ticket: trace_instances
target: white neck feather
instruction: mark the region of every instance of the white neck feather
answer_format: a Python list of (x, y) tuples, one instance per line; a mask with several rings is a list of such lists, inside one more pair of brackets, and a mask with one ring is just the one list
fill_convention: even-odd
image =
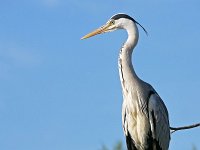
[(138, 41), (139, 35), (138, 29), (135, 23), (132, 22), (127, 25), (122, 27), (127, 31), (128, 35), (128, 38), (126, 42), (124, 44), (120, 52), (119, 57), (118, 66), (119, 64), (119, 71), (121, 83), (123, 91), (130, 87), (133, 87), (133, 85), (137, 85), (136, 82), (140, 81), (140, 80), (136, 74), (133, 67), (132, 62), (132, 54), (133, 50), (136, 45)]

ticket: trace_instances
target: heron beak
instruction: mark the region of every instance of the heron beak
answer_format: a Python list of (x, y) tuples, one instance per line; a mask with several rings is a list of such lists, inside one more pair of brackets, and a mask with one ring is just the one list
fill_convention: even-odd
[(97, 29), (92, 32), (91, 32), (83, 37), (82, 36), (81, 40), (89, 38), (98, 34), (101, 34), (109, 31), (109, 27), (112, 25), (109, 23)]

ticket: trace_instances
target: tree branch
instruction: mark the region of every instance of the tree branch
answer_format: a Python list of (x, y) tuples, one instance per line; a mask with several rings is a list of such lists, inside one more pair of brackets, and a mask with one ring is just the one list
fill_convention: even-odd
[(171, 133), (173, 133), (179, 130), (191, 129), (192, 128), (199, 127), (200, 125), (200, 123), (195, 124), (181, 127), (170, 127), (171, 131), (172, 129)]

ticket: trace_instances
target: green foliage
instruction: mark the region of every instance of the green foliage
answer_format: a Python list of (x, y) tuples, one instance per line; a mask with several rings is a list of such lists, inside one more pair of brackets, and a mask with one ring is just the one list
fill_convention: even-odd
[[(114, 146), (112, 150), (125, 150), (123, 147), (123, 145), (121, 141), (118, 141)], [(110, 150), (106, 147), (108, 146), (103, 145), (101, 149), (99, 150)]]
[(104, 144), (100, 150), (109, 150)]
[(194, 144), (192, 147), (192, 150), (197, 150), (196, 146)]
[(120, 141), (115, 145), (113, 150), (123, 150), (123, 146), (121, 141)]

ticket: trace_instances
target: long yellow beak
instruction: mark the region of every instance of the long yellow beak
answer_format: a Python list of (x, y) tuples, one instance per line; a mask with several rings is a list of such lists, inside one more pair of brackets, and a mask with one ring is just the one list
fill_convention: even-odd
[(107, 30), (108, 32), (108, 28), (112, 25), (111, 24), (107, 24), (97, 29), (92, 32), (91, 32), (88, 34), (82, 37), (81, 40), (89, 38), (98, 34), (101, 34), (106, 32)]

